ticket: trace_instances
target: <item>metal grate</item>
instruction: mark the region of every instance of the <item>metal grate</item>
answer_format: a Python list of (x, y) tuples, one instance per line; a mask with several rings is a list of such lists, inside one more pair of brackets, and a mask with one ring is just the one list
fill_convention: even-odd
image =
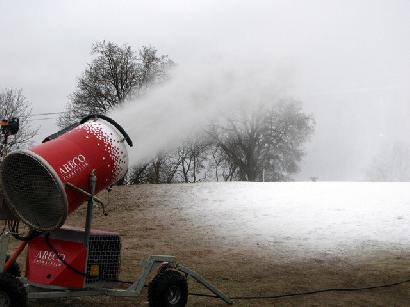
[(87, 265), (87, 275), (86, 283), (93, 283), (101, 280), (108, 281), (114, 281), (118, 280), (121, 261), (120, 257), (121, 251), (121, 242), (118, 234), (110, 233), (104, 234), (91, 234), (90, 238)]
[(8, 155), (5, 159), (2, 166), (1, 178), (4, 191), (9, 201), (9, 206), (22, 221), (31, 227), (37, 230), (52, 230), (61, 226), (65, 221), (67, 214), (67, 201), (64, 189), (60, 180), (48, 163), (34, 153), (27, 151), (17, 151)]

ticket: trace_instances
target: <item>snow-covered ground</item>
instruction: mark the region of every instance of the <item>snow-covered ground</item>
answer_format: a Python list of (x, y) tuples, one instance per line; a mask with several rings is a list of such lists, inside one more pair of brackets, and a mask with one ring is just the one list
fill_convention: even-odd
[(339, 257), (356, 255), (360, 256), (379, 251), (410, 252), (410, 183), (324, 182), (296, 182), (292, 183), (207, 183), (190, 185), (184, 200), (180, 199), (182, 214), (187, 215), (198, 228), (210, 229), (214, 232), (215, 238), (234, 245), (246, 246), (267, 252), (275, 250), (280, 251), (283, 261), (290, 258), (324, 256)]

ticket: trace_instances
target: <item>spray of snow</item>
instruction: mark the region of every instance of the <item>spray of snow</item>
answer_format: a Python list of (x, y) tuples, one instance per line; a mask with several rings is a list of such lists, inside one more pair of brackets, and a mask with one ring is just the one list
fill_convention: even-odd
[[(306, 148), (307, 155), (301, 166), (301, 173), (296, 179), (306, 179), (313, 176), (323, 180), (364, 180), (366, 169), (385, 142), (403, 141), (407, 138), (403, 131), (409, 131), (409, 64), (408, 57), (410, 45), (403, 37), (408, 37), (409, 18), (402, 12), (408, 12), (408, 3), (398, 1), (395, 5), (362, 1), (333, 3), (320, 1), (304, 5), (287, 2), (262, 2), (255, 5), (249, 2), (218, 2), (218, 13), (214, 12), (216, 5), (208, 2), (190, 14), (189, 21), (180, 18), (181, 12), (171, 18), (171, 24), (177, 27), (171, 34), (164, 30), (166, 38), (159, 40), (167, 48), (159, 48), (178, 63), (179, 67), (174, 73), (169, 83), (141, 98), (135, 99), (111, 116), (121, 122), (133, 138), (137, 146), (131, 153), (131, 162), (134, 163), (150, 157), (160, 150), (178, 145), (179, 139), (194, 132), (216, 114), (228, 114), (246, 100), (254, 104), (268, 87), (272, 93), (280, 96), (276, 89), (285, 83), (287, 95), (303, 102), (304, 111), (313, 114), (317, 123), (314, 136)], [(286, 73), (281, 72), (278, 66), (285, 67)], [(292, 73), (289, 80), (288, 71)]]
[(171, 72), (170, 80), (161, 86), (150, 90), (142, 97), (131, 98), (125, 103), (110, 114), (113, 118), (124, 126), (136, 145), (135, 149), (130, 151), (130, 165), (136, 164), (151, 158), (161, 151), (174, 148), (184, 139), (202, 130), (209, 121), (217, 119), (219, 115), (225, 115), (239, 108), (248, 108), (256, 103), (260, 103), (264, 96), (276, 95), (283, 90), (285, 78), (274, 76), (281, 69), (248, 63), (244, 65), (230, 65), (228, 61), (220, 61), (205, 65), (181, 65)]

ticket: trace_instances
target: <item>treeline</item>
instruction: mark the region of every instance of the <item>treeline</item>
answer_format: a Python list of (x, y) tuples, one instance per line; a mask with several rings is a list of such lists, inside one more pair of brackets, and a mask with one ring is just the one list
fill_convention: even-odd
[(153, 183), (172, 183), (179, 182), (192, 183), (200, 181), (286, 181), (291, 180), (291, 175), (297, 172), (299, 163), (304, 153), (303, 146), (313, 131), (314, 122), (312, 117), (303, 113), (299, 102), (289, 100), (284, 100), (268, 106), (264, 105), (251, 109), (239, 111), (209, 126), (201, 135), (187, 140), (174, 150), (162, 153), (150, 161), (131, 168), (126, 181), (130, 184)]

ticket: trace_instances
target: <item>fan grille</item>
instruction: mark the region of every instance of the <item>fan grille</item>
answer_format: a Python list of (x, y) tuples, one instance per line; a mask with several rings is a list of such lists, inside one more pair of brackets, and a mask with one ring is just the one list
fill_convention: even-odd
[(47, 162), (37, 155), (28, 151), (19, 151), (9, 154), (5, 159), (2, 166), (1, 178), (4, 191), (9, 201), (9, 206), (22, 221), (32, 228), (42, 231), (55, 229), (62, 226), (67, 216), (67, 200), (63, 185), (54, 170), (49, 166)]

